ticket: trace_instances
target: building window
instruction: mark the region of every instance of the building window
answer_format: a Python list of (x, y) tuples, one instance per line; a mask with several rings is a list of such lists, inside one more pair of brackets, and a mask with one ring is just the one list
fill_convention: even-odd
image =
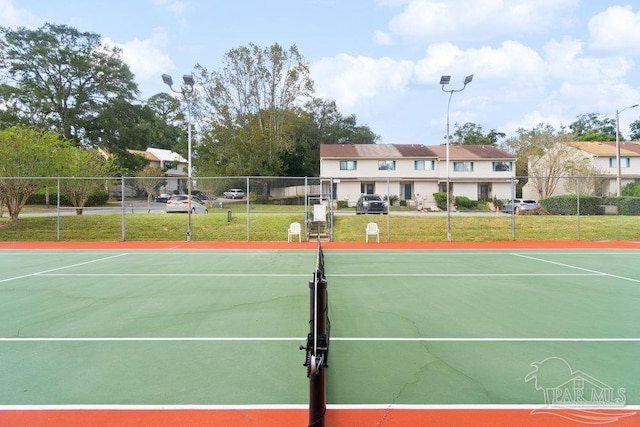
[(340, 163), (340, 170), (357, 170), (357, 161), (349, 160), (341, 160)]
[(414, 163), (414, 170), (434, 170), (435, 168), (435, 163), (433, 160), (429, 161), (425, 160), (415, 160)]
[(513, 166), (513, 162), (493, 162), (492, 165), (493, 171), (497, 172), (500, 171), (512, 171)]
[[(620, 160), (620, 167), (623, 168), (630, 168), (630, 158), (626, 157), (621, 157)], [(612, 168), (616, 168), (617, 166), (617, 160), (614, 156), (613, 158), (609, 158), (609, 167)]]
[(379, 161), (378, 166), (378, 170), (396, 170), (396, 162), (394, 161)]
[(453, 162), (453, 171), (456, 172), (473, 172), (473, 162)]

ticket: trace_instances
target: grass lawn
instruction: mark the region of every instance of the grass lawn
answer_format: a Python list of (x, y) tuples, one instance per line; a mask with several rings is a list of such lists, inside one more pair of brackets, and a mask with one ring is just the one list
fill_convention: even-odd
[[(60, 241), (120, 241), (125, 230), (125, 240), (136, 241), (150, 240), (171, 241), (180, 241), (186, 238), (188, 216), (184, 214), (144, 213), (126, 214), (124, 218), (119, 214), (68, 215), (58, 218), (54, 216), (21, 216), (16, 223), (9, 223), (6, 215), (0, 219), (0, 241), (56, 241), (59, 227)], [(522, 215), (513, 217), (509, 215), (466, 215), (456, 214), (451, 217), (451, 228), (452, 240), (472, 242), (518, 240), (640, 240), (640, 218), (631, 216), (604, 215), (600, 216), (579, 216)], [(192, 241), (286, 241), (288, 225), (295, 220), (304, 224), (305, 216), (302, 206), (254, 206), (247, 213), (246, 204), (230, 204), (223, 209), (211, 209), (208, 215), (192, 215)], [(353, 215), (348, 212), (334, 216), (333, 241), (364, 241), (366, 223), (375, 222), (380, 226), (380, 241), (447, 241), (447, 217), (441, 214), (420, 213), (413, 216), (397, 215), (392, 211), (390, 215)], [(33, 213), (33, 207), (24, 211)]]

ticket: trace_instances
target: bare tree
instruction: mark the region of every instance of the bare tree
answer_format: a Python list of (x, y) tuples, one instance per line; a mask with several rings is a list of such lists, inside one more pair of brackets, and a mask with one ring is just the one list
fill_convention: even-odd
[(146, 168), (136, 174), (136, 185), (144, 190), (147, 194), (148, 213), (151, 213), (151, 202), (158, 193), (158, 189), (166, 183), (165, 173), (162, 168), (151, 166), (147, 166)]

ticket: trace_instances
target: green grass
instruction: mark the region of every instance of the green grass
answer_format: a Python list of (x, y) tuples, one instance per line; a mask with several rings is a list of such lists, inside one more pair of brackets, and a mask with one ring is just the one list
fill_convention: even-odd
[[(473, 242), (513, 240), (513, 224), (515, 224), (515, 240), (583, 240), (592, 241), (615, 240), (640, 240), (640, 218), (628, 216), (538, 216), (532, 215), (512, 217), (508, 215), (492, 216), (469, 216), (453, 215), (451, 219), (452, 240)], [(304, 223), (305, 214), (297, 207), (280, 206), (268, 209), (251, 209), (247, 217), (246, 206), (235, 205), (229, 209), (212, 209), (208, 215), (192, 215), (192, 241), (286, 241), (288, 225), (294, 221)], [(363, 241), (365, 237), (364, 231), (367, 222), (376, 222), (380, 226), (380, 241), (447, 241), (446, 216), (426, 213), (413, 216), (385, 215), (339, 215), (334, 217), (333, 241)], [(186, 239), (187, 215), (179, 214), (164, 214), (128, 213), (124, 218), (125, 240), (134, 241), (156, 240), (163, 241), (181, 241)], [(122, 241), (123, 218), (118, 214), (60, 216), (60, 241)], [(0, 241), (52, 241), (57, 239), (57, 217), (44, 217), (21, 217), (16, 223), (8, 223), (6, 217), (0, 219)], [(233, 212), (229, 222), (228, 211)]]

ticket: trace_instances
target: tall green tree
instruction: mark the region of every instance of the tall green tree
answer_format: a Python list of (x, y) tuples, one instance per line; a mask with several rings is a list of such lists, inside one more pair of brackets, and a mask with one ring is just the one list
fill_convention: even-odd
[(279, 175), (283, 173), (282, 154), (292, 147), (292, 129), (290, 120), (293, 110), (311, 97), (313, 86), (308, 64), (295, 45), (286, 50), (277, 43), (265, 49), (250, 43), (248, 46), (233, 49), (226, 53), (220, 71), (210, 71), (200, 65), (196, 66), (196, 77), (200, 90), (195, 93), (194, 103), (197, 114), (204, 127), (198, 149), (198, 158), (202, 158), (205, 151), (209, 157), (208, 165), (223, 175)]
[(345, 117), (338, 111), (335, 101), (316, 98), (306, 104), (304, 110), (297, 111), (294, 120), (293, 135), (293, 147), (282, 155), (285, 171), (288, 176), (319, 176), (320, 158), (320, 144), (375, 144), (379, 138), (368, 126), (358, 125), (355, 115)]
[(17, 221), (20, 212), (29, 197), (40, 188), (47, 184), (46, 180), (37, 178), (42, 178), (60, 175), (71, 144), (55, 133), (19, 126), (0, 130), (0, 196), (3, 200), (9, 215), (9, 221)]
[(577, 117), (577, 120), (569, 125), (574, 140), (581, 141), (614, 141), (616, 138), (616, 123), (615, 119), (606, 117), (602, 118), (598, 113), (592, 113), (588, 114), (582, 114)]
[(99, 145), (97, 141), (92, 141), (87, 134), (87, 127), (116, 100), (123, 102), (133, 102), (138, 92), (133, 74), (120, 57), (120, 48), (105, 45), (98, 34), (79, 31), (69, 26), (47, 23), (35, 30), (23, 28), (15, 29), (0, 27), (0, 65), (12, 80), (14, 91), (2, 91), (7, 98), (3, 101), (13, 108), (17, 116), (27, 119), (30, 123), (54, 130), (78, 145)]
[(455, 130), (452, 136), (452, 144), (457, 145), (485, 145), (498, 146), (498, 139), (507, 137), (505, 133), (497, 131), (494, 129), (485, 134), (482, 126), (471, 122), (468, 122), (461, 126), (456, 123), (454, 126)]
[(630, 135), (630, 139), (634, 141), (636, 141), (640, 140), (640, 120), (635, 120), (637, 121), (632, 122), (630, 126), (631, 133)]

